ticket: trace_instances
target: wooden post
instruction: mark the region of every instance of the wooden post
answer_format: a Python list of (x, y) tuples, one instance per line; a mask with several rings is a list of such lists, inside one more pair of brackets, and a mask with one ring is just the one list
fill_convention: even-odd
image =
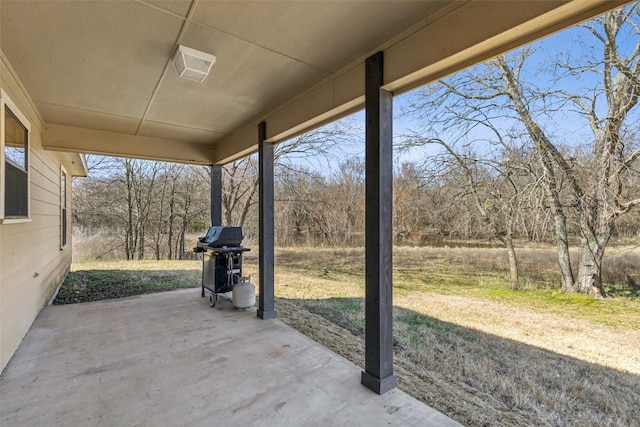
[(275, 318), (276, 314), (274, 303), (274, 145), (266, 141), (266, 123), (262, 121), (259, 125), (258, 137), (259, 167), (259, 295), (257, 316), (265, 320)]
[(211, 165), (211, 194), (210, 201), (211, 223), (212, 226), (218, 226), (222, 225), (222, 165)]
[(392, 288), (392, 183), (393, 176), (392, 161), (392, 93), (382, 89), (383, 81), (383, 53), (379, 52), (366, 59), (365, 66), (366, 150), (365, 168), (366, 174), (365, 242), (366, 266), (365, 333), (365, 369), (361, 377), (361, 383), (378, 394), (382, 394), (396, 387), (397, 379), (393, 371)]

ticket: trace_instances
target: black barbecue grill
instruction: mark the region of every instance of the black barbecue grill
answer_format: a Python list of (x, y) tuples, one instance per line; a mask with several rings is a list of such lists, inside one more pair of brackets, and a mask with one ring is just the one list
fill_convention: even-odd
[(241, 227), (211, 226), (204, 237), (199, 239), (193, 252), (202, 253), (203, 264), (202, 285), (202, 297), (205, 297), (205, 289), (209, 291), (209, 302), (213, 308), (216, 304), (218, 295), (232, 291), (234, 286), (239, 283), (242, 273), (242, 253), (251, 249), (240, 246), (243, 238)]

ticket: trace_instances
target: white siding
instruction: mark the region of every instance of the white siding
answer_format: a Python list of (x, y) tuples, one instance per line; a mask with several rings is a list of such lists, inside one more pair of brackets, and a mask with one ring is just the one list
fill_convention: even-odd
[[(5, 57), (0, 52), (0, 86), (27, 118), (31, 125), (29, 162), (30, 174), (31, 222), (0, 224), (0, 370), (3, 370), (39, 312), (47, 303), (68, 272), (71, 261), (71, 244), (70, 227), (68, 227), (67, 244), (65, 250), (60, 250), (60, 232), (61, 228), (60, 207), (60, 169), (61, 159), (57, 153), (44, 151), (42, 147), (43, 129), (44, 125), (32, 102), (7, 62)], [(67, 177), (67, 189), (71, 188), (70, 177)], [(70, 224), (70, 209), (68, 209), (68, 224)], [(71, 202), (68, 196), (68, 208)]]

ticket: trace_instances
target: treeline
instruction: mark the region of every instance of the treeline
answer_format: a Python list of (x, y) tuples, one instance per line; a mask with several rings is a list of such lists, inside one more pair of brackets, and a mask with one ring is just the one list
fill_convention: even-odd
[(190, 249), (190, 243), (185, 239), (189, 233), (205, 229), (209, 223), (209, 176), (205, 167), (128, 159), (116, 159), (88, 155), (88, 162), (92, 179), (73, 179), (73, 221), (74, 233), (89, 236), (109, 236), (104, 241), (112, 246), (104, 248), (104, 253), (115, 253), (128, 260), (149, 258), (162, 259), (182, 259)]
[[(531, 242), (552, 243), (555, 237), (553, 217), (544, 188), (522, 175), (518, 177), (492, 173), (491, 168), (476, 164), (475, 173), (483, 176), (483, 181), (474, 183), (475, 189), (470, 188), (468, 180), (457, 165), (440, 159), (436, 174), (434, 163), (404, 162), (394, 170), (393, 228), (394, 244), (401, 245), (437, 246), (460, 243), (500, 245), (500, 237), (508, 233), (512, 239)], [(336, 246), (364, 246), (365, 190), (364, 158), (356, 157), (342, 162), (329, 174), (308, 168), (277, 167), (275, 190), (275, 223), (276, 243), (281, 246), (311, 245)], [(254, 189), (258, 186), (255, 159), (251, 158), (241, 165), (235, 164), (225, 168), (225, 196), (230, 193), (243, 195), (233, 203), (224, 206), (224, 213), (227, 223), (242, 225), (249, 236), (257, 236), (257, 208)], [(620, 217), (614, 225), (613, 237), (640, 237), (640, 212), (634, 211), (629, 215)], [(520, 180), (522, 189), (517, 199), (493, 201), (499, 188), (505, 195), (513, 180)], [(567, 232), (572, 244), (578, 244), (580, 239), (580, 228), (575, 215), (570, 215), (567, 222)], [(640, 180), (635, 180), (629, 191), (640, 194)], [(233, 206), (249, 206), (248, 214), (242, 209), (233, 210)], [(481, 200), (482, 209), (478, 208), (476, 198)], [(502, 202), (513, 204), (509, 209)], [(568, 197), (563, 203), (571, 203)]]
[[(117, 249), (125, 259), (181, 259), (192, 250), (193, 236), (202, 235), (210, 224), (210, 169), (206, 167), (139, 160), (88, 156), (94, 178), (74, 180), (73, 216), (75, 232), (89, 236), (107, 233), (117, 238)], [(528, 192), (520, 195), (519, 206), (511, 211), (491, 201), (498, 189), (507, 187), (516, 177), (490, 173), (492, 168), (476, 165), (475, 172), (485, 178), (481, 187), (477, 182), (475, 192), (486, 210), (496, 210), (495, 216), (490, 222), (478, 207), (467, 179), (456, 165), (442, 160), (437, 168), (431, 163), (406, 162), (396, 166), (394, 173), (393, 234), (396, 245), (440, 246), (466, 242), (472, 244), (500, 244), (494, 230), (509, 230), (513, 239), (550, 244), (554, 239), (554, 222), (543, 187), (520, 177), (522, 187), (528, 187)], [(275, 223), (276, 243), (280, 246), (364, 246), (365, 190), (364, 158), (359, 155), (341, 162), (330, 172), (288, 161), (284, 155), (276, 165), (275, 192)], [(225, 224), (242, 226), (248, 243), (256, 244), (258, 235), (258, 176), (256, 155), (223, 166), (223, 220)], [(614, 237), (637, 238), (640, 234), (640, 211), (634, 211), (615, 222)], [(576, 218), (569, 217), (568, 234), (574, 243), (578, 243), (580, 232)], [(640, 179), (628, 191), (640, 194)], [(317, 155), (312, 147), (308, 147), (307, 156)]]

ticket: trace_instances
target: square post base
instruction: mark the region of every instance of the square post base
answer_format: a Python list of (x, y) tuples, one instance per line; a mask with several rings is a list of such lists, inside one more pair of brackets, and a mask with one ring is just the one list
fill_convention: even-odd
[(393, 389), (397, 386), (397, 378), (395, 374), (392, 374), (383, 379), (380, 379), (372, 375), (365, 371), (363, 371), (361, 377), (361, 384), (378, 394), (381, 395)]
[(257, 310), (257, 317), (258, 317), (264, 320), (267, 320), (276, 318), (276, 312), (275, 310), (267, 311)]

